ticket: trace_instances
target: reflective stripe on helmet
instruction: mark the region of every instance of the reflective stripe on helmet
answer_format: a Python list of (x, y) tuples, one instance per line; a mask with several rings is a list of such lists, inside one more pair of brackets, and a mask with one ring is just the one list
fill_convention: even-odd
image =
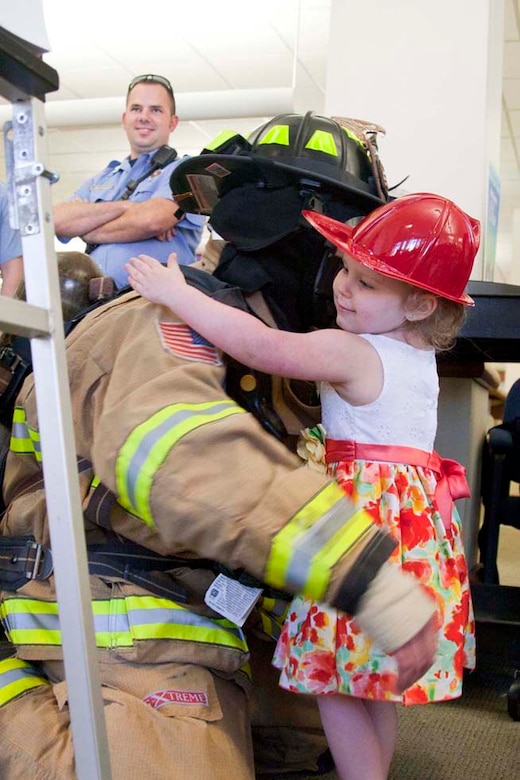
[(220, 132), (214, 139), (205, 146), (206, 151), (213, 151), (218, 149), (226, 143), (232, 138), (238, 135), (234, 130), (225, 129)]
[[(309, 150), (318, 151), (336, 157), (340, 156), (339, 155), (334, 135), (326, 130), (315, 129), (302, 148)], [(278, 124), (269, 128), (264, 136), (260, 136), (257, 141), (257, 146), (262, 146), (274, 144), (290, 147), (290, 126), (282, 124)], [(352, 140), (354, 141), (364, 150), (363, 142), (352, 132), (345, 128), (342, 128), (343, 132)]]
[(231, 415), (245, 413), (245, 410), (232, 401), (227, 399), (221, 401), (190, 404), (173, 404), (161, 410), (135, 428), (121, 448), (116, 463), (116, 477), (118, 496), (118, 501), (123, 507), (139, 517), (150, 527), (155, 527), (150, 506), (150, 495), (154, 477), (173, 447), (185, 436), (204, 425), (225, 419)]
[[(381, 162), (377, 153), (374, 137), (380, 126), (361, 120), (341, 120), (345, 125), (333, 118), (320, 116), (309, 110), (306, 114), (287, 113), (276, 116), (249, 133), (247, 139), (229, 131), (210, 142), (201, 155), (180, 162), (170, 177), (172, 193), (183, 211), (211, 215), (217, 203), (233, 189), (257, 182), (260, 188), (269, 187), (272, 176), (277, 188), (285, 181), (288, 186), (293, 186), (295, 178), (307, 185), (310, 177), (313, 187), (335, 196), (342, 189), (347, 197), (342, 207), (346, 219), (355, 216), (362, 216), (388, 200), (388, 191)], [(229, 231), (236, 237), (234, 225)]]
[(338, 156), (338, 152), (334, 138), (331, 133), (321, 130), (317, 130), (312, 133), (310, 139), (305, 143), (305, 148), (325, 153), (336, 157)]
[(36, 687), (49, 684), (47, 679), (39, 675), (33, 666), (25, 661), (17, 658), (9, 658), (0, 661), (0, 706), (2, 706), (26, 692)]
[(37, 430), (28, 425), (24, 409), (20, 407), (16, 407), (13, 414), (13, 422), (10, 443), (10, 450), (18, 453), (33, 454), (38, 462), (42, 461), (40, 442), (40, 436)]
[(290, 129), (288, 125), (284, 124), (277, 124), (268, 129), (264, 136), (262, 136), (257, 140), (258, 145), (269, 144), (276, 144), (285, 146), (289, 146), (290, 142)]
[(274, 537), (271, 552), (266, 568), (266, 581), (275, 587), (299, 591), (312, 598), (322, 599), (326, 592), (330, 578), (330, 572), (340, 558), (361, 543), (374, 527), (369, 514), (363, 510), (356, 511), (349, 502), (341, 488), (335, 483), (330, 483), (294, 515), (286, 526)]
[(342, 128), (348, 137), (349, 138), (355, 142), (365, 151), (366, 147), (362, 140), (356, 135), (353, 131), (346, 127)]
[[(211, 619), (194, 613), (170, 600), (151, 596), (128, 596), (116, 599), (92, 601), (96, 644), (97, 648), (110, 648), (133, 647), (136, 641), (169, 639), (203, 643), (236, 650), (247, 654), (248, 650), (243, 631), (226, 618)], [(13, 596), (4, 600), (0, 607), (0, 611), (8, 640), (15, 645), (50, 646), (62, 646), (57, 603)]]

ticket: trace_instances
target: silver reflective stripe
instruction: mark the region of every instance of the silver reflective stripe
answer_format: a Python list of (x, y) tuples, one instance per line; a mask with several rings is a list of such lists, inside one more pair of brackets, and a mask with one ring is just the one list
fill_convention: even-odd
[(18, 658), (12, 657), (0, 661), (0, 707), (2, 707), (11, 701), (38, 687), (49, 685), (48, 680), (40, 675), (31, 664)]
[(12, 612), (7, 612), (3, 618), (7, 633), (17, 630), (33, 630), (37, 629), (47, 631), (60, 631), (58, 615), (46, 613)]
[(41, 458), (41, 446), (38, 434), (35, 431), (31, 436), (31, 430), (25, 422), (13, 421), (11, 433), (11, 439), (30, 442), (31, 446), (40, 461)]
[[(214, 641), (218, 639), (216, 634), (227, 635), (235, 638), (234, 644), (245, 642), (245, 638), (241, 629), (225, 619), (213, 620), (180, 607), (157, 606), (152, 597), (142, 597), (152, 604), (148, 606), (132, 608), (131, 602), (141, 597), (129, 597), (108, 602), (104, 601), (93, 602), (94, 614), (94, 624), (96, 635), (106, 635), (135, 638), (138, 632), (140, 639), (149, 639), (160, 638), (168, 627), (190, 627), (199, 633), (193, 635), (193, 641), (200, 640), (200, 632), (212, 636)], [(54, 633), (51, 644), (55, 644), (56, 636), (60, 629), (59, 618), (57, 614), (37, 610), (37, 601), (32, 612), (16, 610), (17, 599), (9, 599), (3, 606), (3, 618), (7, 634), (12, 635), (14, 644), (26, 644), (18, 640), (17, 632), (31, 631), (34, 644), (47, 644), (46, 635)], [(151, 627), (150, 631), (145, 630), (147, 626)]]
[(335, 504), (293, 542), (292, 554), (290, 562), (286, 572), (286, 581), (288, 586), (297, 590), (305, 586), (309, 578), (310, 568), (317, 551), (322, 552), (334, 535), (342, 529), (348, 521), (348, 513), (345, 511), (347, 507), (343, 501)]
[(41, 675), (37, 672), (35, 668), (27, 665), (22, 668), (17, 668), (6, 671), (0, 671), (0, 688), (4, 687), (27, 677), (41, 678)]
[[(144, 435), (138, 448), (132, 457), (128, 465), (126, 478), (127, 482), (127, 495), (133, 507), (137, 506), (136, 488), (141, 471), (156, 443), (169, 433), (172, 429), (177, 427), (187, 420), (195, 416), (199, 418), (207, 417), (209, 419), (232, 407), (237, 406), (233, 402), (223, 401), (205, 409), (198, 408), (194, 409), (180, 408), (161, 423)], [(177, 443), (173, 442), (172, 446)]]

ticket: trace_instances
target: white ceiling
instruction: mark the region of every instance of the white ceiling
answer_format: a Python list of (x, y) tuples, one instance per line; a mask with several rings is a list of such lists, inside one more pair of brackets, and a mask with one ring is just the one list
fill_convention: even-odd
[[(138, 73), (156, 73), (169, 77), (175, 87), (181, 121), (170, 142), (181, 153), (196, 154), (224, 127), (247, 133), (275, 112), (266, 112), (264, 96), (297, 84), (299, 92), (308, 96), (306, 107), (323, 112), (330, 0), (263, 0), (255, 5), (239, 0), (188, 0), (154, 0), (149, 12), (137, 0), (89, 0), (86, 4), (65, 0), (41, 0), (51, 51), (43, 57), (59, 72), (60, 90), (47, 96), (47, 117), (51, 117), (55, 101), (67, 101), (72, 121), (79, 104), (88, 110), (79, 111), (78, 126), (70, 126), (61, 119), (56, 127), (48, 120), (49, 155), (46, 166), (61, 177), (52, 190), (55, 203), (68, 197), (85, 178), (103, 168), (108, 161), (127, 154), (127, 140), (119, 125), (127, 83)], [(520, 0), (505, 0), (502, 134), (500, 167), (501, 201), (498, 253), (510, 247), (511, 216), (520, 199)], [(99, 122), (99, 103), (108, 104), (110, 117)], [(0, 176), (4, 177), (3, 148), (0, 152)], [(257, 106), (262, 115), (254, 115)]]
[[(109, 160), (128, 154), (126, 137), (120, 127), (126, 89), (131, 78), (140, 73), (157, 73), (167, 76), (174, 86), (181, 122), (169, 141), (181, 153), (196, 154), (225, 127), (247, 133), (271, 115), (250, 116), (257, 91), (291, 88), (294, 80), (295, 46), (298, 50), (298, 82), (310, 89), (318, 102), (322, 102), (324, 94), (330, 0), (262, 0), (255, 15), (243, 0), (188, 0), (154, 0), (150, 14), (143, 13), (143, 4), (134, 0), (93, 0), (78, 4), (63, 0), (42, 0), (51, 51), (43, 58), (59, 72), (60, 90), (48, 94), (49, 155), (46, 166), (60, 174), (60, 181), (52, 188), (55, 202), (66, 198), (88, 176), (104, 167)], [(90, 101), (94, 115), (97, 110), (95, 99), (104, 99), (119, 106), (115, 111), (112, 125), (92, 125), (89, 117), (76, 127), (53, 127), (50, 120), (54, 101), (71, 101), (74, 109), (78, 99)], [(183, 113), (183, 95), (200, 96), (199, 105), (206, 94), (217, 91), (222, 95), (222, 119), (191, 119), (204, 115), (204, 106)], [(230, 92), (244, 89), (254, 96), (230, 114), (226, 106)]]

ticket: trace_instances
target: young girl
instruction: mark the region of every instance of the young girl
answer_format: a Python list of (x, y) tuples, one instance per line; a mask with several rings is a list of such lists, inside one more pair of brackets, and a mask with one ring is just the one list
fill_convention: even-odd
[(270, 374), (320, 382), (327, 467), (351, 497), (400, 542), (391, 560), (418, 577), (438, 604), (439, 645), (434, 664), (418, 682), (400, 695), (396, 693), (396, 660), (375, 645), (350, 616), (301, 597), (294, 598), (273, 661), (281, 671), (280, 686), (294, 692), (318, 695), (320, 714), (340, 779), (383, 780), (388, 774), (397, 735), (396, 702), (411, 704), (451, 699), (461, 695), (463, 667), (474, 667), (474, 626), (459, 518), (452, 499), (468, 495), (463, 469), (452, 461), (443, 461), (433, 450), (437, 421), (438, 381), (435, 352), (450, 346), (463, 321), (465, 306), (474, 303), (464, 291), (479, 244), (479, 223), (447, 199), (430, 194), (404, 196), (375, 210), (354, 228), (314, 212), (304, 212), (305, 219), (340, 250), (343, 266), (333, 283), (337, 328), (301, 334), (272, 330), (250, 315), (219, 303), (187, 285), (173, 255), (167, 268), (147, 256), (132, 259), (128, 266), (130, 284), (145, 297), (170, 307), (179, 317), (208, 340), (244, 364)]

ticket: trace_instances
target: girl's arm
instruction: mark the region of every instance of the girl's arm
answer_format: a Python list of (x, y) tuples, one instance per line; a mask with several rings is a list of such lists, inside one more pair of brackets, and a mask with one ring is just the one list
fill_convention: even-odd
[(215, 300), (188, 284), (176, 261), (176, 256), (173, 252), (166, 267), (145, 254), (133, 259), (126, 265), (130, 285), (143, 296), (154, 302), (167, 306), (182, 320), (221, 350), (242, 363), (263, 372), (298, 379), (347, 383), (367, 369), (367, 360), (373, 359), (373, 349), (365, 340), (341, 330), (328, 329), (301, 334), (272, 329), (253, 316)]

